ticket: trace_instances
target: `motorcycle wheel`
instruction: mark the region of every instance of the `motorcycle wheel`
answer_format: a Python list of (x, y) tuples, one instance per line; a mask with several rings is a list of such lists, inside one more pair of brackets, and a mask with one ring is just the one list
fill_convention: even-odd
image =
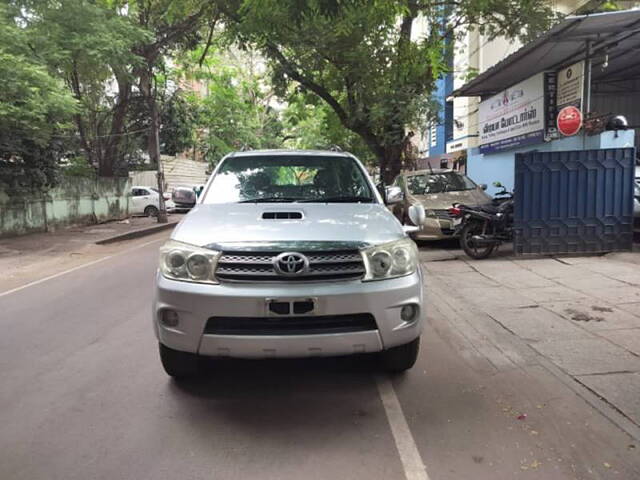
[(470, 257), (478, 260), (486, 258), (491, 255), (496, 246), (497, 245), (491, 245), (484, 247), (479, 247), (473, 244), (472, 237), (483, 233), (483, 224), (478, 222), (469, 222), (464, 225), (460, 235), (460, 245), (464, 252)]

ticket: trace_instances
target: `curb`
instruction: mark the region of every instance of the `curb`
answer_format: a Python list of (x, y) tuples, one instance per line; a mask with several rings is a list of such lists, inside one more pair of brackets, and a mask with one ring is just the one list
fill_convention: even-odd
[(100, 245), (109, 244), (142, 237), (173, 228), (180, 222), (169, 222), (165, 224), (159, 224), (148, 227), (145, 227), (127, 232), (119, 234), (96, 241), (95, 244)]

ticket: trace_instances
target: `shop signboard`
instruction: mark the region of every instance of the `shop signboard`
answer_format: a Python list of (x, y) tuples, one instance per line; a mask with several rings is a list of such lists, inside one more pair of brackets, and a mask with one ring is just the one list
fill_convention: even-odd
[(582, 113), (577, 107), (570, 105), (561, 109), (557, 117), (557, 124), (559, 132), (566, 136), (576, 135), (582, 126)]
[(557, 101), (556, 99), (557, 112), (566, 106), (571, 105), (581, 109), (582, 105), (584, 70), (584, 61), (581, 61), (559, 71), (557, 75)]
[(536, 143), (544, 142), (545, 124), (545, 73), (539, 73), (481, 102), (479, 109), (479, 117), (480, 153), (490, 153)]
[(475, 147), (477, 138), (476, 136), (467, 136), (459, 139), (455, 139), (451, 141), (446, 144), (446, 153), (453, 153), (466, 150), (469, 148)]
[(556, 72), (545, 72), (544, 76), (545, 114), (545, 141), (549, 141), (558, 137), (558, 133), (556, 123), (557, 110), (556, 109), (557, 87), (557, 77)]

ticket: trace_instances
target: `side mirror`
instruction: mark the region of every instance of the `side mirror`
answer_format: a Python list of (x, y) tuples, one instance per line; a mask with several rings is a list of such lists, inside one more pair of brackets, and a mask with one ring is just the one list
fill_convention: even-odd
[(389, 186), (391, 187), (386, 187), (385, 192), (385, 202), (387, 205), (391, 205), (399, 203), (404, 200), (404, 195), (401, 188), (397, 186)]
[(409, 218), (414, 225), (419, 226), (424, 225), (426, 218), (426, 213), (423, 205), (418, 203), (410, 206), (408, 210), (408, 214)]
[(504, 186), (499, 181), (495, 181), (494, 183), (493, 181), (493, 186), (497, 188), (500, 188)]
[(488, 187), (487, 184), (480, 184), (479, 187), (484, 191), (486, 191)]

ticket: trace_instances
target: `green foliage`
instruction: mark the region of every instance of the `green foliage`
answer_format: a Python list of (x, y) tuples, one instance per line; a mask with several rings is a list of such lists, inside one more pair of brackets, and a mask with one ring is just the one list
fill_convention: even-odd
[(95, 178), (96, 174), (96, 170), (87, 160), (84, 156), (75, 156), (68, 159), (66, 163), (62, 168), (62, 172), (65, 176), (70, 177)]
[[(592, 0), (587, 2), (579, 8), (577, 14), (591, 14), (598, 13), (616, 11), (631, 8), (628, 4), (624, 6), (620, 5), (618, 2), (612, 1)], [(637, 4), (633, 6), (637, 8)]]
[(286, 99), (288, 105), (282, 113), (282, 119), (284, 131), (284, 146), (288, 148), (303, 149), (326, 149), (332, 147), (337, 147), (344, 151), (351, 152), (364, 162), (370, 164), (374, 164), (376, 159), (371, 151), (359, 136), (344, 127), (334, 111), (325, 103), (310, 95), (295, 90)]
[(437, 116), (438, 111), (431, 97), (437, 79), (449, 69), (447, 55), (454, 39), (470, 25), (474, 25), (485, 35), (527, 38), (548, 27), (552, 19), (551, 8), (545, 0), (436, 0), (432, 1), (400, 0), (346, 0), (342, 1), (312, 0), (301, 2), (297, 0), (218, 0), (228, 26), (228, 35), (242, 44), (256, 46), (269, 59), (277, 92), (282, 95), (294, 84), (324, 100), (336, 114), (342, 125), (359, 135), (379, 160), (387, 178), (399, 170), (402, 147), (407, 129), (414, 125), (426, 125)]
[(198, 49), (180, 59), (180, 63), (183, 67), (178, 73), (182, 81), (191, 82), (192, 91), (184, 96), (190, 107), (192, 127), (195, 131), (193, 145), (213, 166), (227, 153), (245, 148), (249, 149), (276, 148), (282, 146), (282, 127), (276, 107), (275, 97), (269, 86), (261, 65), (262, 60), (251, 55), (251, 53), (231, 50), (225, 51), (214, 45), (200, 67), (198, 60), (202, 57), (203, 49)]
[(47, 187), (55, 184), (57, 162), (62, 146), (60, 140), (56, 140), (56, 135), (64, 134), (69, 120), (76, 109), (75, 102), (61, 81), (51, 76), (45, 67), (29, 48), (25, 32), (16, 25), (10, 12), (5, 8), (0, 7), (0, 78), (4, 79), (0, 93), (0, 183), (12, 190), (22, 190)]
[(161, 121), (160, 140), (161, 152), (164, 154), (174, 156), (186, 150), (191, 148), (195, 145), (196, 111), (188, 100), (184, 92), (180, 90), (176, 90), (161, 104)]

